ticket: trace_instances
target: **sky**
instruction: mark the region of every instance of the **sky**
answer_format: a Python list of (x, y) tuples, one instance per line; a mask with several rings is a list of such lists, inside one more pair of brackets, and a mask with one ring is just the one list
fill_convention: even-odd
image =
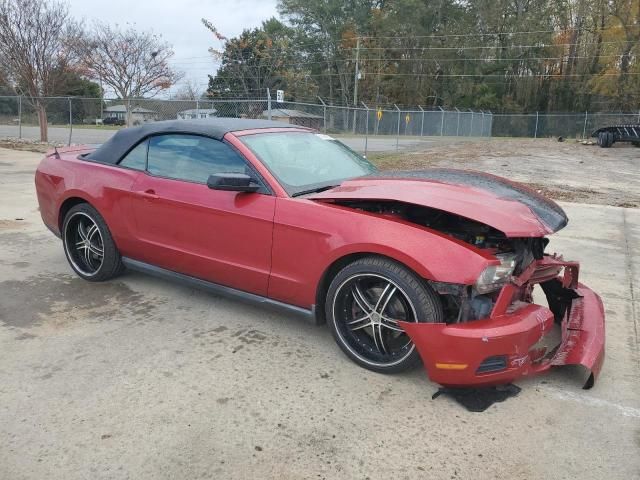
[[(175, 54), (171, 62), (172, 66), (185, 74), (182, 83), (188, 80), (195, 81), (203, 92), (206, 88), (208, 80), (207, 74), (214, 73), (219, 65), (215, 63), (208, 52), (208, 47), (220, 48), (221, 44), (200, 22), (203, 17), (212, 22), (220, 33), (230, 38), (239, 35), (243, 29), (257, 27), (265, 20), (273, 16), (278, 16), (276, 8), (277, 0), (145, 0), (67, 0), (72, 14), (76, 19), (81, 20), (89, 27), (94, 20), (120, 25), (133, 24), (140, 30), (151, 30), (173, 46)], [(165, 96), (175, 93), (180, 87), (180, 82), (172, 88)]]

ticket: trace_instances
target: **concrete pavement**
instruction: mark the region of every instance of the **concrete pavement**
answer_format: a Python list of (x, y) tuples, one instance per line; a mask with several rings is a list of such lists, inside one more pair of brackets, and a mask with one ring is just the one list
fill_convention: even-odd
[(108, 283), (92, 284), (75, 277), (66, 263), (61, 244), (40, 222), (32, 181), (39, 154), (0, 150), (0, 478), (23, 479), (301, 478), (560, 479), (627, 479), (640, 477), (640, 358), (638, 345), (640, 282), (640, 210), (565, 203), (570, 225), (552, 238), (549, 249), (582, 262), (581, 280), (603, 295), (607, 316), (607, 354), (600, 380), (591, 391), (581, 391), (578, 370), (567, 368), (516, 383), (523, 388), (519, 396), (491, 407), (484, 413), (470, 413), (446, 397), (430, 400), (437, 387), (420, 371), (394, 376), (378, 375), (355, 366), (341, 353), (326, 328), (312, 326), (293, 316), (275, 313), (132, 272)]

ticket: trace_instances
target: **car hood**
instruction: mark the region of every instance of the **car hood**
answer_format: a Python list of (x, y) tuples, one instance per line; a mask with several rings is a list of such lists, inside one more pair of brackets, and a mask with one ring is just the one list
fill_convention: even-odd
[(407, 171), (379, 172), (372, 175), (345, 181), (340, 186), (318, 193), (307, 196), (308, 199), (326, 201), (337, 200), (372, 200), (404, 202), (449, 212), (490, 226), (502, 232), (509, 237), (539, 237), (558, 231), (566, 225), (568, 220), (562, 208), (553, 201), (522, 185), (497, 176), (475, 171), (447, 169), (430, 169), (421, 171)]

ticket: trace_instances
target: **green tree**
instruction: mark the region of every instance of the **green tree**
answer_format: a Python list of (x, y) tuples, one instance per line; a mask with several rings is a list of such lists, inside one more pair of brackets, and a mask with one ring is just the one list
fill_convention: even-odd
[(264, 96), (266, 89), (286, 88), (288, 75), (287, 71), (294, 59), (291, 43), (292, 30), (276, 19), (272, 18), (264, 22), (261, 27), (250, 30), (244, 30), (238, 37), (229, 39), (220, 34), (212, 23), (203, 18), (203, 23), (215, 36), (223, 44), (221, 49), (209, 48), (214, 58), (221, 60), (221, 65), (214, 77), (209, 75), (208, 97)]

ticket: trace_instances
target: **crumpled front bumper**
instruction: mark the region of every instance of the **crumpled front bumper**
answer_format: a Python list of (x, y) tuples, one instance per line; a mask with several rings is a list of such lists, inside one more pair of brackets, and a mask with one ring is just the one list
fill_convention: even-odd
[[(589, 288), (577, 282), (578, 265), (555, 257), (546, 257), (510, 284), (503, 287), (489, 318), (454, 324), (434, 323), (415, 323), (399, 322), (413, 341), (422, 359), (429, 378), (439, 384), (452, 387), (473, 386), (486, 386), (509, 383), (521, 377), (544, 372), (555, 366), (566, 365), (582, 365), (590, 372), (583, 388), (591, 388), (601, 369), (604, 358), (605, 333), (603, 304), (599, 296)], [(559, 345), (550, 352), (540, 348), (540, 344), (554, 329), (554, 313), (547, 307), (531, 303), (517, 302), (511, 303), (514, 294), (530, 282), (543, 283), (553, 279), (574, 297), (561, 318), (561, 340)], [(560, 269), (564, 269), (564, 276), (557, 276)]]

